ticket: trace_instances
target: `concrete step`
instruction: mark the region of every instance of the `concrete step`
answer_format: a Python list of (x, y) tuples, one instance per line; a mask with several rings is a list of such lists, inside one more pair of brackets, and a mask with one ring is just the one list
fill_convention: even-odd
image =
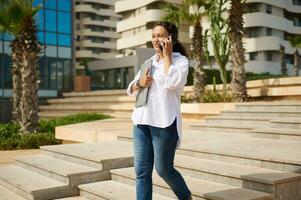
[(63, 182), (72, 186), (77, 186), (80, 184), (95, 182), (103, 180), (108, 180), (110, 177), (108, 171), (106, 170), (103, 171), (101, 170), (89, 167), (75, 163), (70, 162), (44, 155), (31, 155), (27, 156), (17, 157), (15, 161), (17, 165), (24, 168), (35, 172), (40, 174), (57, 180)]
[(278, 118), (280, 119), (272, 119), (271, 122), (271, 127), (274, 128), (283, 128), (300, 129), (301, 127), (301, 119), (295, 118), (280, 118), (282, 119)]
[(300, 129), (284, 128), (260, 128), (258, 129), (254, 129), (249, 132), (251, 132), (253, 137), (265, 138), (274, 139), (292, 140), (295, 141), (301, 141), (301, 133)]
[(44, 154), (52, 157), (61, 159), (94, 168), (105, 170), (124, 167), (133, 166), (133, 150), (132, 143), (128, 142), (118, 141), (105, 141), (107, 142), (87, 143), (72, 144), (62, 145), (42, 146), (41, 149)]
[(109, 104), (110, 103), (106, 104), (99, 105), (99, 104), (80, 105), (45, 105), (39, 106), (39, 110), (43, 111), (46, 110), (76, 110), (74, 111), (81, 110), (96, 110), (94, 111), (101, 110), (113, 110), (124, 111), (122, 110), (130, 111), (134, 108), (134, 104), (132, 103), (126, 103), (122, 105), (116, 104)]
[[(247, 135), (239, 134), (228, 134), (216, 133), (200, 134), (196, 131), (183, 131), (183, 140), (179, 149), (177, 149), (177, 154), (212, 160), (226, 162), (236, 164), (270, 169), (297, 173), (301, 173), (301, 142), (297, 141), (279, 140), (270, 140), (259, 138), (251, 137)], [(123, 137), (123, 141), (132, 141), (132, 136)]]
[(218, 132), (228, 132), (237, 133), (241, 133), (246, 134), (244, 133), (249, 133), (249, 131), (259, 127), (256, 125), (241, 125), (238, 123), (226, 123), (222, 124), (216, 123), (210, 123), (204, 122), (206, 123), (200, 123), (199, 125), (193, 124), (195, 125), (190, 125), (190, 129), (195, 130), (207, 131)]
[(230, 185), (241, 187), (248, 189), (260, 191), (273, 194), (277, 198), (275, 199), (280, 199), (281, 196), (286, 196), (288, 200), (296, 198), (296, 194), (289, 193), (285, 194), (282, 190), (284, 188), (289, 188), (290, 185), (297, 184), (297, 185), (301, 184), (301, 174), (284, 172), (282, 171), (268, 169), (241, 165), (205, 159), (195, 158), (190, 156), (176, 155), (175, 158), (175, 164), (176, 168), (184, 174), (189, 176), (208, 180), (225, 184)]
[(253, 125), (260, 126), (267, 126), (269, 123), (269, 119), (265, 118), (249, 118), (227, 117), (217, 116), (219, 117), (206, 117), (205, 120), (205, 124), (216, 124), (228, 126), (233, 126), (233, 124), (237, 125), (238, 124), (241, 126), (245, 126), (243, 125), (250, 126), (255, 126)]
[(251, 110), (249, 111), (222, 111), (220, 116), (224, 116), (223, 117), (227, 116), (244, 117), (271, 117), (269, 118), (281, 117), (285, 118), (286, 117), (293, 117), (297, 118), (297, 117), (301, 118), (301, 112), (286, 112), (288, 113), (282, 112), (271, 112), (273, 111), (268, 112), (260, 111), (256, 112), (256, 111)]
[[(188, 176), (182, 175), (185, 180), (194, 197), (198, 199), (202, 199), (213, 200), (217, 199), (222, 200), (263, 200), (272, 199), (272, 195), (267, 193), (259, 192), (233, 186), (222, 184)], [(135, 184), (135, 176), (134, 168), (124, 168), (122, 169), (110, 170), (113, 180), (133, 185)], [(154, 171), (152, 181), (153, 179), (153, 189), (157, 192), (174, 198), (176, 197), (168, 186), (161, 177), (158, 176)]]
[(64, 141), (83, 142), (97, 142), (117, 140), (117, 136), (121, 135), (128, 135), (132, 134), (132, 130), (133, 126), (129, 117), (127, 118), (113, 118), (93, 121), (75, 124), (60, 126), (56, 127), (55, 132), (55, 137)]
[(4, 166), (0, 167), (0, 185), (5, 187), (26, 199), (39, 200), (47, 200), (71, 196), (74, 196), (78, 194), (78, 189), (70, 187), (66, 184), (39, 174), (29, 170), (13, 165)]
[(127, 111), (121, 112), (112, 111), (108, 112), (108, 111), (103, 112), (99, 111), (98, 112), (89, 110), (68, 111), (60, 111), (54, 110), (56, 111), (40, 111), (39, 114), (40, 118), (45, 119), (51, 119), (63, 117), (70, 115), (72, 115), (82, 113), (95, 113), (102, 114), (114, 117), (123, 118), (130, 118), (131, 114), (131, 111)]
[(26, 199), (18, 195), (12, 191), (7, 189), (4, 187), (0, 186), (0, 200), (26, 200)]
[[(135, 187), (130, 185), (119, 182), (113, 180), (109, 180), (107, 181), (103, 181), (89, 184), (81, 185), (79, 186), (81, 195), (90, 199), (97, 200), (132, 200), (136, 199), (136, 194)], [(174, 200), (174, 198), (171, 198), (160, 194), (154, 193), (153, 194), (153, 200)]]
[(94, 103), (108, 102), (106, 103), (119, 102), (134, 102), (136, 98), (125, 95), (123, 96), (106, 96), (96, 97), (92, 96), (76, 97), (59, 98), (53, 99), (49, 99), (48, 98), (47, 103), (52, 104), (56, 104), (73, 103), (83, 103), (87, 102), (91, 103), (96, 102)]
[(258, 167), (290, 172), (301, 173), (301, 142), (297, 141), (277, 140), (272, 140), (250, 137), (227, 136), (220, 134), (206, 134), (188, 133), (183, 135), (183, 142), (177, 153), (184, 155), (221, 161)]
[(255, 112), (253, 111), (260, 112), (272, 112), (287, 113), (285, 112), (292, 113), (301, 112), (301, 104), (297, 103), (287, 104), (278, 103), (270, 104), (257, 104), (253, 103), (255, 104), (242, 104), (236, 105), (235, 110), (236, 111), (250, 111)]
[(127, 95), (126, 91), (125, 89), (122, 89), (118, 90), (99, 90), (95, 91), (81, 92), (71, 92), (63, 93), (62, 96), (67, 97), (72, 97), (89, 96), (106, 96), (123, 95), (121, 96)]
[(86, 198), (81, 196), (74, 196), (76, 197), (71, 197), (63, 198), (55, 199), (58, 200), (90, 200)]

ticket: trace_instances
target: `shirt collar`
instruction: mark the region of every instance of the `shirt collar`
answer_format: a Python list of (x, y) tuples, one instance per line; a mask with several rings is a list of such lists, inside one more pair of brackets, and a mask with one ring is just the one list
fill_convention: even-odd
[[(158, 64), (164, 61), (162, 60), (159, 62), (157, 62), (157, 54), (155, 54), (151, 57), (152, 61), (153, 62), (154, 62)], [(173, 52), (172, 54), (172, 58), (174, 58), (180, 56), (181, 56), (181, 54), (177, 52)]]

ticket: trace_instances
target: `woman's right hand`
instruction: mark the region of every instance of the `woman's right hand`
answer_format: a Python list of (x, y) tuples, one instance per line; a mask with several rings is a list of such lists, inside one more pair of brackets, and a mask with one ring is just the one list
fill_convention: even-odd
[(150, 87), (152, 83), (153, 79), (152, 76), (148, 75), (150, 74), (149, 71), (151, 69), (147, 69), (146, 73), (141, 77), (139, 84), (141, 87)]
[(153, 79), (152, 77), (148, 75), (144, 75), (140, 80), (139, 84), (140, 84), (141, 87), (151, 87), (151, 86)]

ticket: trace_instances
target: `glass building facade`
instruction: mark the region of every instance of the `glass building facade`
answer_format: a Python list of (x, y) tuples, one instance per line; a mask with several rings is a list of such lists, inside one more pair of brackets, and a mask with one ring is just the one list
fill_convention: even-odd
[[(39, 79), (40, 77), (39, 89), (43, 90), (70, 91), (73, 85), (72, 83), (73, 71), (73, 39), (74, 35), (73, 30), (73, 0), (34, 0), (34, 6), (40, 5), (41, 8), (35, 17), (35, 19), (38, 29), (38, 39), (43, 48), (39, 59)], [(12, 88), (11, 71), (11, 57), (10, 41), (12, 38), (8, 35), (2, 33), (0, 36), (0, 87), (4, 90)]]

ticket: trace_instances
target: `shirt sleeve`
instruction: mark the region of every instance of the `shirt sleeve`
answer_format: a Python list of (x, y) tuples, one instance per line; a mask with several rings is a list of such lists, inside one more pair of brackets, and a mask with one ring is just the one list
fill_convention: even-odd
[(187, 81), (187, 78), (189, 70), (189, 63), (187, 58), (186, 57), (182, 57), (184, 58), (181, 58), (170, 66), (167, 74), (162, 74), (164, 75), (159, 76), (160, 82), (162, 82), (165, 89), (173, 90), (177, 89), (182, 88), (184, 87)]
[(134, 91), (135, 92), (131, 93), (131, 88), (134, 83), (139, 80), (140, 76), (140, 69), (137, 74), (133, 80), (128, 86), (127, 91), (128, 96), (137, 96), (138, 92), (138, 90)]

